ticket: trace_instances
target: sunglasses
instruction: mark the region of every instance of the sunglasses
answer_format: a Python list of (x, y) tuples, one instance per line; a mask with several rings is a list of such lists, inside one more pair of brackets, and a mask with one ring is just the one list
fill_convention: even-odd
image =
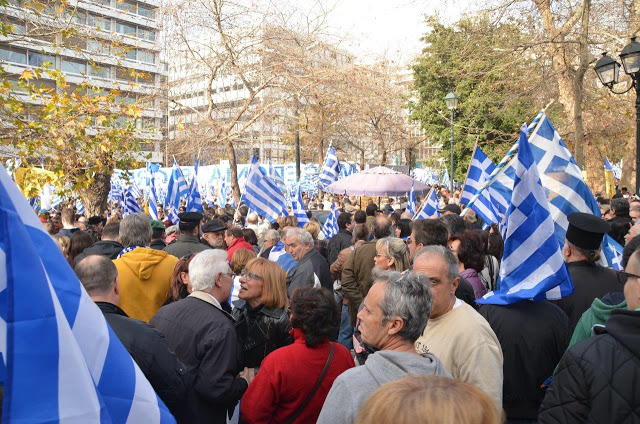
[(628, 278), (640, 278), (640, 275), (635, 274), (624, 271), (618, 271), (618, 274), (622, 277), (621, 282), (626, 282)]

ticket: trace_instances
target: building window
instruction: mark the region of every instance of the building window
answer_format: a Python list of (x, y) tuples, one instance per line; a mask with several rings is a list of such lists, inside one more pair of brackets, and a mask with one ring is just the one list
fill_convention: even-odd
[(148, 51), (142, 50), (138, 50), (137, 55), (138, 60), (145, 63), (151, 63), (151, 64), (155, 63), (155, 53)]
[(46, 63), (50, 64), (51, 66), (55, 66), (55, 58), (56, 57), (40, 53), (32, 52), (28, 52), (28, 64), (31, 66), (40, 67)]
[(0, 58), (2, 61), (15, 63), (26, 64), (26, 50), (18, 49), (8, 46), (0, 46)]
[(99, 54), (108, 55), (110, 54), (110, 46), (104, 42), (97, 40), (93, 40), (89, 39), (88, 41), (87, 39), (87, 45), (86, 49), (90, 52)]
[(89, 64), (89, 75), (96, 77), (107, 79), (109, 79), (110, 75), (110, 68), (107, 66), (102, 67), (96, 64)]
[(151, 8), (142, 4), (138, 3), (138, 10), (137, 8), (138, 15), (152, 19), (154, 14), (154, 9)]
[(136, 81), (136, 77), (134, 71), (131, 71), (127, 68), (123, 68), (119, 67), (117, 68), (116, 69), (116, 79), (122, 81), (134, 82)]
[(125, 13), (129, 13), (136, 14), (137, 12), (137, 6), (136, 2), (129, 1), (117, 0), (116, 3), (116, 8), (125, 12)]
[(26, 33), (26, 25), (24, 21), (20, 21), (15, 19), (10, 19), (12, 18), (7, 19), (4, 17), (6, 19), (6, 23), (11, 26), (10, 30), (9, 31), (10, 34), (21, 35), (25, 35)]
[(111, 31), (111, 23), (110, 19), (98, 15), (90, 14), (88, 16), (88, 25), (98, 29), (98, 30)]
[(125, 53), (125, 57), (130, 60), (136, 60), (136, 49), (132, 48), (129, 48)]
[(111, 0), (93, 0), (93, 3), (99, 4), (101, 5), (110, 7), (111, 5)]
[(149, 30), (141, 27), (138, 27), (138, 36), (143, 39), (150, 41), (155, 41), (155, 33), (153, 30)]
[(136, 27), (135, 25), (131, 25), (120, 21), (116, 21), (116, 24), (115, 29), (118, 33), (130, 36), (136, 36)]
[(86, 75), (86, 63), (84, 62), (74, 60), (62, 59), (61, 64), (61, 71), (68, 73)]

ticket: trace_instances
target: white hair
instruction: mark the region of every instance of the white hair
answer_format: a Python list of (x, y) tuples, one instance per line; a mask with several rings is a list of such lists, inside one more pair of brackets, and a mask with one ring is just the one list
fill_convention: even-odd
[(231, 271), (227, 259), (227, 251), (219, 249), (208, 249), (199, 253), (193, 258), (189, 264), (189, 275), (192, 288), (193, 291), (207, 291), (214, 287), (216, 277), (221, 273), (226, 273)]
[(312, 235), (306, 230), (302, 228), (296, 227), (298, 228), (293, 228), (289, 229), (286, 233), (286, 238), (292, 237), (296, 237), (298, 242), (301, 244), (310, 244), (312, 247), (314, 243)]

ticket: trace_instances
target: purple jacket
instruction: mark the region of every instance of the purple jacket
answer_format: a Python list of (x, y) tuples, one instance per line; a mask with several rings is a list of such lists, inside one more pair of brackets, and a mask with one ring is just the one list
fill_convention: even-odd
[(475, 298), (478, 299), (488, 292), (487, 291), (483, 283), (479, 278), (478, 273), (475, 269), (468, 268), (463, 271), (459, 275), (467, 279), (472, 286), (474, 290)]

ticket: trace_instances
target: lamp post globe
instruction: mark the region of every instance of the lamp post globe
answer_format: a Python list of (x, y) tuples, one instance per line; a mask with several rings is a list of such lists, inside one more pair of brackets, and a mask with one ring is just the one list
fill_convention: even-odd
[(640, 43), (636, 41), (636, 37), (631, 37), (631, 42), (624, 47), (620, 55), (624, 69), (627, 74), (632, 76), (636, 74), (640, 71)]
[(620, 64), (608, 55), (607, 52), (603, 52), (601, 58), (595, 63), (594, 69), (596, 72), (601, 83), (606, 86), (611, 87), (618, 82)]
[(453, 187), (454, 177), (454, 151), (453, 147), (454, 143), (454, 112), (457, 108), (459, 99), (457, 95), (453, 92), (449, 92), (444, 99), (447, 106), (450, 111), (450, 128), (451, 132), (450, 141), (450, 171), (449, 175), (450, 183), (450, 190), (451, 196), (453, 196), (454, 186)]

